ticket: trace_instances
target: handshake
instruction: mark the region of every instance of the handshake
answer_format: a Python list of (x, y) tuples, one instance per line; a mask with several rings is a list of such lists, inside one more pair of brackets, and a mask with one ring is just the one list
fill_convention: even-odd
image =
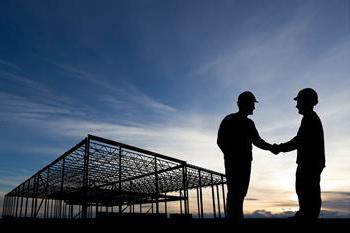
[(280, 153), (281, 152), (281, 148), (280, 145), (275, 143), (276, 144), (271, 145), (270, 149), (269, 149), (272, 153), (276, 155)]

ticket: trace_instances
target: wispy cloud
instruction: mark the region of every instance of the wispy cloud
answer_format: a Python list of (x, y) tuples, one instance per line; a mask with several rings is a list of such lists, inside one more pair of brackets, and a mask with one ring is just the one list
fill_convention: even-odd
[[(274, 213), (270, 211), (264, 210), (257, 210), (245, 216), (248, 218), (287, 218), (295, 215), (295, 211), (286, 211), (278, 213)], [(337, 211), (332, 211), (322, 210), (320, 214), (320, 218), (349, 218), (350, 216), (350, 214), (345, 212)]]
[(322, 192), (323, 203), (322, 205), (324, 209), (331, 211), (337, 211), (348, 212), (350, 209), (350, 192), (340, 192), (332, 191)]
[[(5, 174), (1, 176), (0, 181), (0, 188), (1, 188), (0, 192), (8, 192), (13, 188), (17, 186), (23, 182), (25, 180), (33, 174), (28, 173), (24, 174), (26, 173), (21, 172), (21, 169), (16, 169), (16, 171), (12, 171), (13, 174), (10, 176), (5, 175)], [(8, 174), (8, 171), (7, 172)]]
[(195, 164), (222, 170), (222, 162), (221, 153), (216, 145), (216, 134), (206, 130), (191, 127), (188, 122), (179, 122), (175, 125), (169, 124), (158, 124), (154, 123), (147, 125), (143, 125), (135, 123), (128, 125), (95, 121), (89, 121), (70, 118), (64, 118), (40, 124), (53, 134), (63, 136), (66, 138), (81, 138), (88, 134), (93, 134), (108, 138), (128, 144), (144, 148), (188, 161)]
[(12, 70), (16, 70), (18, 71), (22, 69), (16, 64), (8, 61), (7, 61), (0, 59), (0, 68), (1, 66), (12, 69)]
[[(86, 81), (104, 90), (110, 91), (113, 95), (118, 97), (118, 101), (114, 101), (114, 103), (120, 104), (125, 102), (129, 104), (138, 106), (141, 105), (148, 108), (152, 110), (164, 112), (174, 112), (177, 110), (172, 107), (154, 99), (147, 95), (142, 92), (134, 86), (127, 82), (121, 77), (115, 79), (119, 80), (117, 85), (106, 81), (104, 78), (99, 75), (95, 75), (83, 70), (70, 66), (70, 65), (54, 62), (52, 63), (63, 70), (73, 77), (81, 80)], [(115, 97), (109, 97), (110, 100)], [(123, 103), (120, 107), (124, 107)]]
[(0, 92), (0, 106), (1, 104), (0, 116), (4, 120), (23, 119), (21, 120), (32, 119), (42, 119), (50, 117), (67, 116), (81, 116), (84, 115), (73, 107), (67, 104), (63, 104), (52, 99), (51, 100), (47, 99), (33, 99), (4, 92)]

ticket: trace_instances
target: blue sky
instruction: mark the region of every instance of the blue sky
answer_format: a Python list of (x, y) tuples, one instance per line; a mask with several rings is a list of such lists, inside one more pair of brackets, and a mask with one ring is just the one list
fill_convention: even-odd
[[(350, 4), (348, 0), (238, 1), (150, 1), (9, 1), (3, 0), (0, 4), (0, 185), (0, 201), (4, 194), (74, 145), (89, 133), (183, 159), (197, 165), (223, 172), (223, 157), (216, 145), (216, 133), (221, 120), (225, 115), (237, 110), (235, 103), (237, 95), (242, 91), (251, 90), (259, 100), (252, 118), (255, 122), (261, 136), (269, 142), (285, 142), (296, 134), (301, 118), (297, 113), (293, 98), (301, 88), (310, 87), (316, 89), (319, 95), (319, 104), (316, 109), (323, 123), (326, 141), (326, 168), (322, 175), (323, 209), (328, 216), (350, 216), (350, 158), (347, 153), (350, 149), (350, 108), (348, 102), (350, 98)], [(268, 152), (254, 148), (254, 160), (251, 184), (246, 203), (246, 211), (261, 217), (288, 213), (296, 210), (297, 204), (294, 190), (295, 152), (275, 156)]]

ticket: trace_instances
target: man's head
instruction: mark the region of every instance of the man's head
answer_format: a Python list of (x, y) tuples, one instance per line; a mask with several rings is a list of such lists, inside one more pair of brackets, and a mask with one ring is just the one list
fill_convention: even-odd
[(299, 114), (304, 115), (305, 113), (313, 111), (313, 107), (318, 104), (318, 96), (315, 90), (311, 88), (307, 88), (300, 90), (297, 96), (293, 99), (297, 101), (296, 109), (297, 107)]
[(248, 91), (244, 91), (246, 92), (242, 92), (238, 97), (237, 104), (239, 108), (239, 112), (240, 112), (248, 116), (248, 115), (252, 115), (255, 108), (255, 103), (257, 103), (258, 102), (252, 92)]

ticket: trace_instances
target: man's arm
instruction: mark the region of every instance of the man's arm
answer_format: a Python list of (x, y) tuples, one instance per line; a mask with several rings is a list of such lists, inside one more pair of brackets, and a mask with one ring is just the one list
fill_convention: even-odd
[(254, 122), (252, 125), (252, 143), (259, 148), (265, 150), (269, 150), (271, 151), (273, 149), (271, 144), (269, 143), (268, 143), (261, 138), (256, 128)]
[(279, 144), (280, 145), (277, 145), (278, 150), (281, 152), (287, 152), (297, 149), (298, 143), (298, 136), (295, 136), (294, 138), (287, 142)]
[(271, 152), (272, 148), (272, 145), (269, 143), (268, 143), (265, 141), (257, 134), (254, 138), (253, 136), (253, 144), (259, 148), (265, 150), (270, 150)]

